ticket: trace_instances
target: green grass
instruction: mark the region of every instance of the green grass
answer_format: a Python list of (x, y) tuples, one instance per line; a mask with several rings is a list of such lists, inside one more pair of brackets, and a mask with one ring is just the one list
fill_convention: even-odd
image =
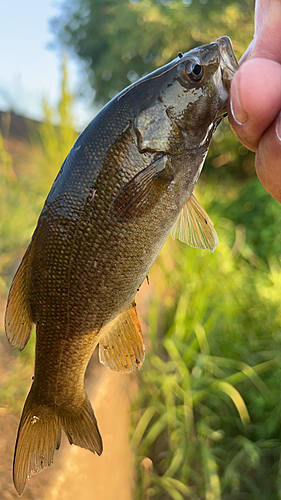
[[(277, 500), (281, 498), (280, 465), (281, 406), (280, 401), (281, 364), (280, 291), (281, 276), (280, 205), (265, 192), (256, 179), (245, 173), (250, 171), (249, 157), (243, 149), (235, 156), (237, 145), (229, 130), (222, 128), (211, 151), (205, 174), (200, 181), (198, 198), (213, 219), (221, 241), (214, 254), (190, 248), (169, 238), (150, 274), (153, 297), (149, 304), (146, 321), (148, 325), (147, 356), (140, 374), (140, 391), (132, 412), (131, 440), (136, 456), (136, 500), (257, 500)], [(71, 95), (67, 89), (67, 76), (64, 68), (61, 100), (56, 110), (44, 103), (46, 122), (41, 129), (41, 145), (34, 146), (29, 156), (15, 160), (10, 157), (0, 136), (0, 193), (1, 205), (0, 234), (0, 296), (4, 303), (12, 277), (30, 239), (45, 198), (60, 165), (74, 142), (76, 134), (72, 129)], [(15, 349), (14, 357), (1, 383), (0, 404), (15, 413), (19, 412), (32, 369), (34, 338), (20, 355)], [(229, 151), (230, 171), (225, 167), (214, 169), (209, 165), (214, 161), (216, 167), (225, 151)], [(246, 162), (240, 179), (238, 158)]]
[[(261, 241), (266, 235), (261, 228), (255, 249), (251, 230), (226, 218), (218, 208), (228, 203), (222, 196), (227, 186), (203, 185), (205, 194), (199, 198), (210, 211), (220, 236), (220, 243), (214, 254), (189, 248), (169, 240), (150, 275), (151, 284), (162, 275), (162, 282), (158, 284), (148, 318), (150, 347), (141, 374), (140, 392), (133, 415), (132, 445), (136, 453), (137, 487), (136, 499), (214, 500), (225, 499), (239, 500), (278, 499), (280, 482), (279, 472), (281, 416), (280, 393), (281, 369), (280, 287), (281, 279), (280, 252), (266, 260), (264, 253), (258, 257), (258, 249), (267, 243)], [(278, 234), (278, 223), (281, 207), (265, 193), (262, 200), (275, 207), (277, 219), (271, 221), (272, 229)], [(239, 199), (247, 187), (236, 185), (232, 202), (239, 206)], [(258, 181), (250, 180), (249, 185), (259, 192)], [(144, 474), (144, 466), (149, 458), (150, 467)]]
[[(52, 108), (44, 99), (43, 106), (45, 119), (40, 128), (40, 143), (34, 141), (31, 148), (22, 155), (13, 159), (7, 151), (4, 139), (0, 133), (0, 236), (0, 294), (1, 304), (5, 304), (12, 279), (31, 238), (48, 192), (61, 164), (71, 148), (77, 136), (77, 132), (73, 131), (73, 119), (72, 112), (73, 96), (68, 88), (66, 65), (65, 62), (62, 67), (62, 75), (61, 96), (57, 108)], [(5, 376), (1, 379), (0, 390), (0, 405), (15, 413), (19, 413), (23, 403), (33, 367), (34, 335), (20, 354), (18, 349), (14, 349), (14, 357), (9, 365), (5, 367)], [(5, 336), (4, 331), (0, 329), (0, 335)]]

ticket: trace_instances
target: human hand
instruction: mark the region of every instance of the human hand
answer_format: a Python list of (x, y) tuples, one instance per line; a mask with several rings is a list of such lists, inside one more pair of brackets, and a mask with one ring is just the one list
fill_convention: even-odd
[(256, 0), (255, 25), (255, 38), (241, 60), (241, 66), (235, 75), (231, 87), (231, 96), (229, 114), (229, 120), (234, 132), (242, 143), (250, 150), (256, 152), (256, 159), (255, 164), (258, 177), (264, 186), (274, 198), (281, 202), (281, 0)]

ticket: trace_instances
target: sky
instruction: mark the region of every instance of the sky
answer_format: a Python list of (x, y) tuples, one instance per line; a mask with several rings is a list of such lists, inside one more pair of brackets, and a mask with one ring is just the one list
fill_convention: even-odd
[[(58, 49), (51, 49), (47, 46), (55, 41), (49, 27), (49, 20), (59, 15), (59, 5), (63, 2), (59, 0), (0, 0), (0, 111), (12, 110), (29, 118), (42, 119), (42, 101), (43, 95), (51, 105), (58, 103), (61, 77), (61, 55)], [(76, 99), (74, 110), (75, 118), (75, 125), (78, 130), (82, 130), (93, 117), (95, 113), (93, 109), (89, 109), (89, 105), (81, 99)], [(78, 65), (69, 60), (68, 69), (71, 89), (77, 90), (79, 86), (79, 72)]]

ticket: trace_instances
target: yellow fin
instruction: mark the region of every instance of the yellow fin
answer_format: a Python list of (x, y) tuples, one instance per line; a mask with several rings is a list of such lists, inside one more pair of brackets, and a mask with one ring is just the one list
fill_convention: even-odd
[(25, 403), (22, 414), (18, 431), (14, 457), (13, 474), (13, 479), (15, 487), (19, 495), (23, 493), (27, 479), (53, 463), (54, 455), (55, 450), (60, 447), (61, 435), (61, 429), (63, 428), (68, 438), (70, 444), (75, 444), (100, 455), (102, 452), (102, 441), (95, 416), (93, 410), (86, 394), (84, 400), (80, 406), (68, 406), (56, 407), (41, 403), (38, 397), (35, 383), (33, 383)]
[(114, 320), (104, 327), (104, 332), (99, 343), (99, 358), (101, 362), (109, 368), (116, 371), (129, 372), (141, 367), (143, 363), (145, 355), (145, 350), (140, 326), (137, 315), (135, 303), (132, 306), (121, 313)]
[(8, 299), (5, 318), (5, 326), (7, 338), (12, 346), (18, 347), (22, 350), (29, 340), (32, 329), (33, 323), (32, 321), (28, 303), (29, 273), (28, 267), (29, 263), (29, 258), (30, 247), (28, 247), (12, 283)]
[(70, 444), (74, 444), (81, 447), (89, 450), (100, 455), (102, 454), (103, 448), (102, 440), (94, 413), (90, 402), (85, 392), (85, 398), (82, 406), (72, 411), (68, 409), (59, 412), (62, 426), (68, 438)]
[(19, 495), (22, 495), (27, 479), (41, 470), (52, 464), (55, 450), (59, 448), (61, 439), (61, 426), (59, 417), (54, 411), (37, 403), (34, 399), (34, 394), (33, 385), (24, 405), (19, 427), (15, 449), (13, 469), (13, 477), (14, 485)]
[(172, 238), (176, 240), (176, 238), (192, 247), (197, 248), (206, 249), (213, 252), (217, 246), (219, 241), (214, 225), (207, 213), (198, 202), (193, 194), (192, 194), (181, 211), (172, 229), (171, 234)]

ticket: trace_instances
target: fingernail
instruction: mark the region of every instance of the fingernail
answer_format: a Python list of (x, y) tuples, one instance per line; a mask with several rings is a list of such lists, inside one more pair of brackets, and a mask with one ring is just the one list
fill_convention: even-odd
[(231, 89), (231, 93), (230, 106), (233, 117), (237, 123), (237, 124), (242, 125), (247, 121), (248, 117), (241, 104), (239, 93), (240, 80), (240, 76), (241, 75), (237, 74), (233, 83), (232, 84)]
[(281, 142), (281, 113), (280, 111), (278, 118), (277, 117), (276, 128), (276, 134), (279, 141)]

